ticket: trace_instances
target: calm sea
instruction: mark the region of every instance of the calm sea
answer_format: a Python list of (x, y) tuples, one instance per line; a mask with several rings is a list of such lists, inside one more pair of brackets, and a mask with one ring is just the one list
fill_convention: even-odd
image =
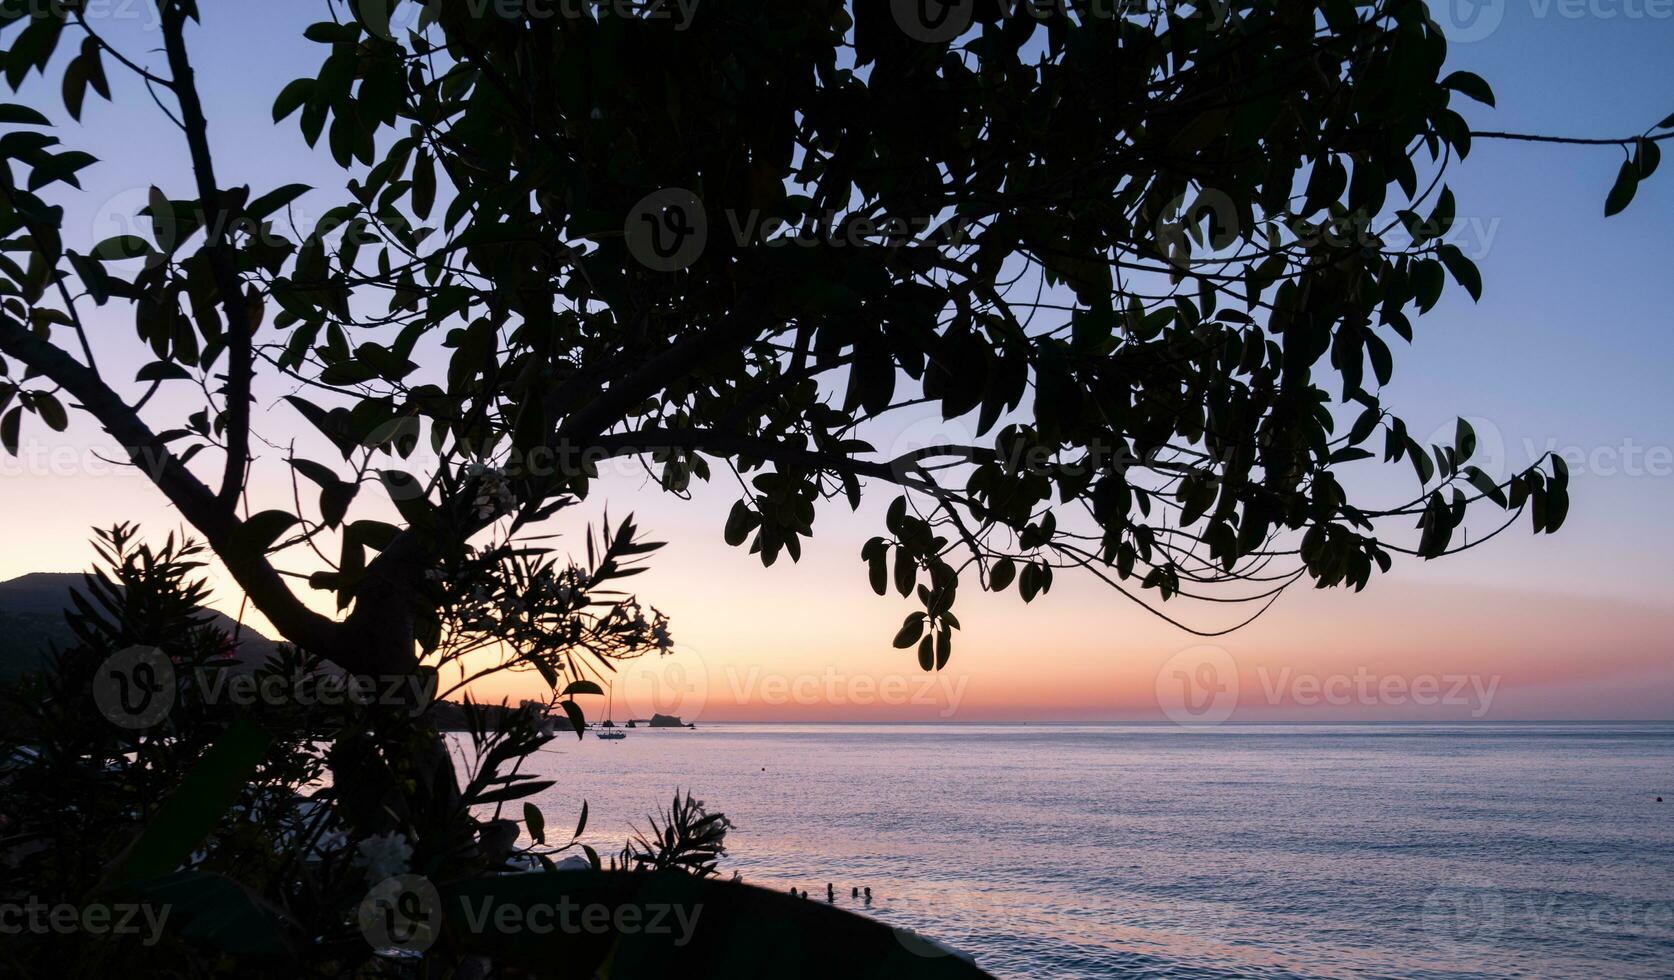
[[(572, 822), (584, 796), (592, 810), (586, 838), (603, 852), (681, 786), (734, 820), (725, 867), (764, 887), (806, 889), (822, 901), (827, 881), (837, 885), (839, 905), (939, 938), (999, 977), (1241, 977), (1572, 978), (1674, 976), (1674, 725), (1230, 726), (1207, 730), (1143, 727), (808, 726), (706, 725), (695, 731), (635, 731), (619, 742), (562, 737), (538, 758), (558, 785), (538, 799), (552, 828)], [(871, 905), (850, 899), (851, 886), (871, 886)]]

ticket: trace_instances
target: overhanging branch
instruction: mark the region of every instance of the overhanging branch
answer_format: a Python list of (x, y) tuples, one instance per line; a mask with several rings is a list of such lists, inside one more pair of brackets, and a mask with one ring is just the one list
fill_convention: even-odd
[(135, 413), (97, 374), (8, 316), (0, 316), (0, 350), (58, 384), (92, 414), (183, 515), (205, 538), (252, 601), (286, 638), (351, 670), (356, 665), (340, 661), (336, 647), (338, 624), (303, 605), (260, 551), (237, 540), (243, 524), (168, 448)]
[(185, 11), (177, 4), (172, 4), (163, 12), (162, 27), (175, 95), (179, 103), (201, 204), (204, 211), (207, 255), (228, 326), (228, 368), (225, 404), (227, 415), (227, 455), (222, 482), (217, 497), (222, 508), (232, 512), (243, 489), (249, 456), (251, 387), (253, 374), (252, 325), (237, 271), (228, 250), (229, 210), (225, 207), (215, 176), (207, 136), (207, 125), (183, 38)]

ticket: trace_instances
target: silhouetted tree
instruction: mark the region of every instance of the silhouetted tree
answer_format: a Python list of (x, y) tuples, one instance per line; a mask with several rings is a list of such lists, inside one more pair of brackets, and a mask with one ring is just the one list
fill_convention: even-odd
[[(158, 188), (144, 212), (154, 232), (66, 248), (56, 193), (94, 160), (58, 146), (36, 109), (7, 105), (1, 185), (0, 436), (15, 450), (24, 415), (62, 430), (72, 400), (128, 450), (285, 638), (356, 673), (408, 672), (445, 650), (504, 639), (560, 689), (603, 629), (624, 653), (667, 647), (667, 625), (622, 597), (591, 596), (589, 572), (525, 551), (524, 537), (588, 491), (605, 459), (643, 457), (672, 493), (720, 475), (742, 487), (723, 534), (767, 563), (798, 555), (823, 503), (889, 489), (888, 531), (863, 547), (873, 589), (919, 598), (894, 641), (932, 670), (948, 660), (960, 583), (1036, 597), (1063, 567), (1081, 568), (1150, 606), (1177, 596), (1266, 606), (1290, 583), (1361, 588), (1399, 552), (1432, 559), (1471, 546), (1456, 533), (1480, 503), (1554, 532), (1568, 511), (1565, 468), (1555, 456), (1501, 482), (1471, 464), (1475, 436), (1462, 421), (1452, 446), (1423, 446), (1380, 399), (1402, 344), (1452, 280), (1476, 298), (1483, 285), (1471, 260), (1443, 238), (1456, 213), (1444, 172), (1474, 141), (1456, 100), (1493, 101), (1480, 77), (1444, 70), (1448, 42), (1419, 0), (1230, 0), (1208, 4), (949, 4), (938, 21), (912, 3), (702, 1), (684, 18), (675, 8), (362, 1), (307, 29), (324, 56), (317, 73), (284, 86), (272, 114), (327, 145), (348, 176), (343, 202), (310, 229), (280, 219), (307, 187), (231, 187), (217, 173), (186, 40), (197, 3), (160, 0), (161, 60), (113, 48), (76, 3), (6, 3), (4, 74), (14, 89), (73, 46), (60, 74), (65, 110), (77, 117), (87, 93), (111, 97), (106, 68), (135, 75), (169, 112), (191, 151), (193, 189), (180, 199)], [(154, 358), (131, 383), (101, 368), (82, 316), (87, 304), (126, 306)], [(880, 423), (923, 404), (967, 425), (971, 438), (891, 454), (870, 442)], [(252, 466), (276, 462), (319, 489), (317, 506), (241, 513)], [(1409, 500), (1352, 497), (1338, 473), (1366, 457), (1413, 467)], [(1630, 154), (1608, 208), (1620, 210), (1670, 132), (1612, 142)], [(337, 620), (303, 603), (284, 564), (312, 552), (336, 557), (306, 580), (348, 612)], [(325, 436), (338, 459), (255, 451), (290, 439), (299, 419)], [(149, 399), (162, 386), (203, 391), (201, 409), (163, 420)], [(251, 419), (257, 376), (291, 384), (287, 412)], [(369, 486), (387, 491), (403, 520), (350, 519)], [(652, 546), (610, 531), (611, 560), (641, 556)]]

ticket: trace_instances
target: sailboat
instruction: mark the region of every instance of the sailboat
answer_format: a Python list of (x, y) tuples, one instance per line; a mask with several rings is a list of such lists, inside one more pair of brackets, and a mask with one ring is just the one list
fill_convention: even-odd
[(613, 685), (607, 685), (607, 718), (604, 724), (608, 726), (599, 728), (595, 733), (597, 738), (607, 740), (620, 740), (626, 737), (625, 732), (615, 728), (612, 718), (613, 714)]

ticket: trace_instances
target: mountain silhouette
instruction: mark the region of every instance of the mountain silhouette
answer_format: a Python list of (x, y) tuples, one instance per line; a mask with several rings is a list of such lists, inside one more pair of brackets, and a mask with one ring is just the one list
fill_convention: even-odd
[[(0, 583), (0, 680), (10, 680), (41, 666), (52, 648), (64, 649), (74, 645), (76, 640), (65, 619), (64, 610), (72, 607), (69, 595), (72, 588), (83, 588), (83, 579), (79, 573), (43, 573), (26, 574)], [(206, 608), (210, 624), (239, 639), (234, 656), (239, 663), (252, 668), (265, 662), (279, 644), (246, 624), (241, 627), (230, 616)]]

